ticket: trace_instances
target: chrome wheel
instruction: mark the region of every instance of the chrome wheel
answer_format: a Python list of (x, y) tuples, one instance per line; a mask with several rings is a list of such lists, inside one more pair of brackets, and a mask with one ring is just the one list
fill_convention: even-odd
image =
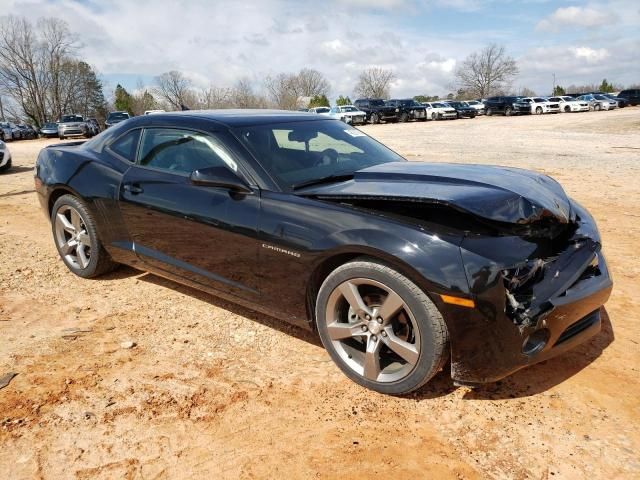
[(330, 293), (327, 303), (325, 318), (327, 333), (333, 347), (344, 363), (354, 372), (370, 381), (383, 383), (399, 381), (406, 377), (414, 370), (420, 355), (420, 334), (414, 315), (403, 299), (394, 290), (380, 282), (365, 278), (353, 278), (340, 284)]
[(55, 218), (55, 237), (58, 249), (67, 263), (76, 268), (83, 269), (87, 267), (90, 261), (92, 248), (91, 240), (84, 222), (78, 211), (73, 207), (69, 205), (63, 205), (57, 210)]

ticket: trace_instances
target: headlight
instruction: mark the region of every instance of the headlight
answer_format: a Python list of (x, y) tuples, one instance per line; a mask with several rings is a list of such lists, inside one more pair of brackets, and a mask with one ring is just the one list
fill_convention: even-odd
[(396, 108), (395, 111), (397, 113), (400, 111), (399, 108)]

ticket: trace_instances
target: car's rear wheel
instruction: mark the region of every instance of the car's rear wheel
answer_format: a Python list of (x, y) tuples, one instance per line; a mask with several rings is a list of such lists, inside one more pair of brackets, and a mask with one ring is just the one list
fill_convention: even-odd
[(432, 112), (431, 116), (431, 120), (434, 121), (435, 121), (437, 117), (435, 112)]
[(569, 106), (565, 106), (564, 111), (566, 113), (570, 113), (571, 111), (571, 107)]
[(409, 115), (405, 112), (400, 115), (400, 122), (405, 123), (409, 120)]
[(387, 266), (368, 259), (363, 259), (350, 262), (334, 270), (323, 283), (319, 292), (316, 305), (316, 321), (321, 340), (334, 361), (347, 376), (359, 384), (376, 391), (387, 394), (404, 394), (419, 388), (431, 379), (442, 367), (448, 356), (448, 336), (446, 326), (437, 308), (422, 290), (403, 275)]
[(372, 113), (370, 119), (372, 124), (379, 124), (380, 122), (380, 118), (378, 114), (376, 113)]
[(11, 168), (12, 164), (12, 159), (10, 158), (5, 165), (1, 166), (0, 168), (0, 172), (5, 172), (9, 170)]
[(595, 104), (594, 107), (594, 111), (600, 111), (601, 109), (601, 105), (599, 104)]
[(493, 112), (491, 108), (487, 108), (485, 112), (485, 115), (488, 116), (492, 116)]
[(506, 107), (505, 110), (505, 116), (511, 116), (512, 114), (512, 108), (510, 107)]
[(93, 278), (113, 270), (117, 265), (111, 258), (98, 238), (95, 221), (84, 203), (76, 197), (71, 195), (63, 195), (55, 203), (52, 210), (51, 219), (53, 235), (57, 250), (65, 264), (76, 275), (86, 278)]

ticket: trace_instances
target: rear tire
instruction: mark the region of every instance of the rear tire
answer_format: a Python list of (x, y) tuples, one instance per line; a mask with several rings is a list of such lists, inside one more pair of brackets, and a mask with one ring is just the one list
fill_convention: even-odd
[(510, 107), (506, 107), (505, 110), (505, 116), (511, 116), (512, 114), (512, 108)]
[(432, 112), (431, 116), (431, 120), (434, 121), (437, 119), (436, 113), (434, 112)]
[(493, 114), (493, 112), (491, 108), (487, 108), (489, 109), (486, 109), (485, 114), (487, 116), (492, 116)]
[(376, 113), (372, 113), (370, 119), (372, 124), (379, 124), (380, 122), (380, 118), (378, 114)]
[(399, 272), (372, 259), (362, 258), (343, 265), (332, 272), (324, 281), (318, 294), (316, 305), (316, 322), (321, 340), (333, 360), (346, 375), (358, 384), (381, 393), (395, 395), (405, 394), (419, 388), (429, 381), (442, 367), (448, 358), (448, 335), (445, 323), (436, 306), (422, 290)]
[(602, 107), (601, 106), (600, 104), (596, 104), (594, 107), (594, 111), (600, 111)]
[(400, 117), (400, 122), (405, 123), (409, 120), (409, 115), (405, 112), (406, 113), (402, 113)]
[(84, 202), (73, 195), (63, 195), (55, 203), (52, 209), (51, 217), (52, 231), (56, 247), (61, 258), (70, 271), (83, 278), (92, 278), (97, 277), (113, 270), (118, 266), (104, 248), (97, 234), (96, 223)]
[(566, 113), (570, 113), (571, 111), (571, 107), (567, 106), (564, 108), (564, 112)]

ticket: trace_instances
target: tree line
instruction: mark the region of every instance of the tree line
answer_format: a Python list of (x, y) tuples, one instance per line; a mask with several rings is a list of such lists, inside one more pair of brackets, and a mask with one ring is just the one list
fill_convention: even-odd
[[(297, 72), (269, 75), (260, 82), (254, 82), (247, 78), (241, 78), (231, 87), (208, 86), (198, 87), (182, 72), (174, 70), (163, 73), (155, 78), (152, 86), (139, 85), (134, 92), (128, 92), (122, 85), (117, 85), (111, 103), (105, 99), (104, 87), (94, 68), (78, 56), (80, 44), (63, 20), (45, 17), (34, 24), (22, 17), (0, 16), (0, 119), (23, 119), (38, 126), (48, 121), (55, 121), (64, 113), (74, 113), (103, 120), (109, 110), (127, 111), (133, 115), (139, 115), (148, 110), (159, 109), (169, 110), (231, 108), (275, 108), (291, 110), (329, 105), (330, 83), (322, 73), (314, 69), (304, 68)], [(491, 44), (467, 57), (455, 70), (451, 93), (447, 95), (447, 99), (485, 98), (492, 95), (505, 94), (536, 95), (533, 91), (525, 87), (514, 93), (512, 85), (519, 72), (516, 60), (507, 54), (504, 46)], [(389, 98), (391, 89), (396, 78), (393, 70), (375, 67), (362, 70), (352, 91), (358, 97)], [(570, 86), (566, 88), (554, 84), (553, 95), (600, 90), (606, 92), (620, 90), (622, 86), (611, 84), (606, 79), (599, 85)], [(440, 98), (424, 94), (413, 97), (419, 101), (434, 101)], [(336, 105), (351, 104), (351, 99), (347, 96), (339, 95)]]

